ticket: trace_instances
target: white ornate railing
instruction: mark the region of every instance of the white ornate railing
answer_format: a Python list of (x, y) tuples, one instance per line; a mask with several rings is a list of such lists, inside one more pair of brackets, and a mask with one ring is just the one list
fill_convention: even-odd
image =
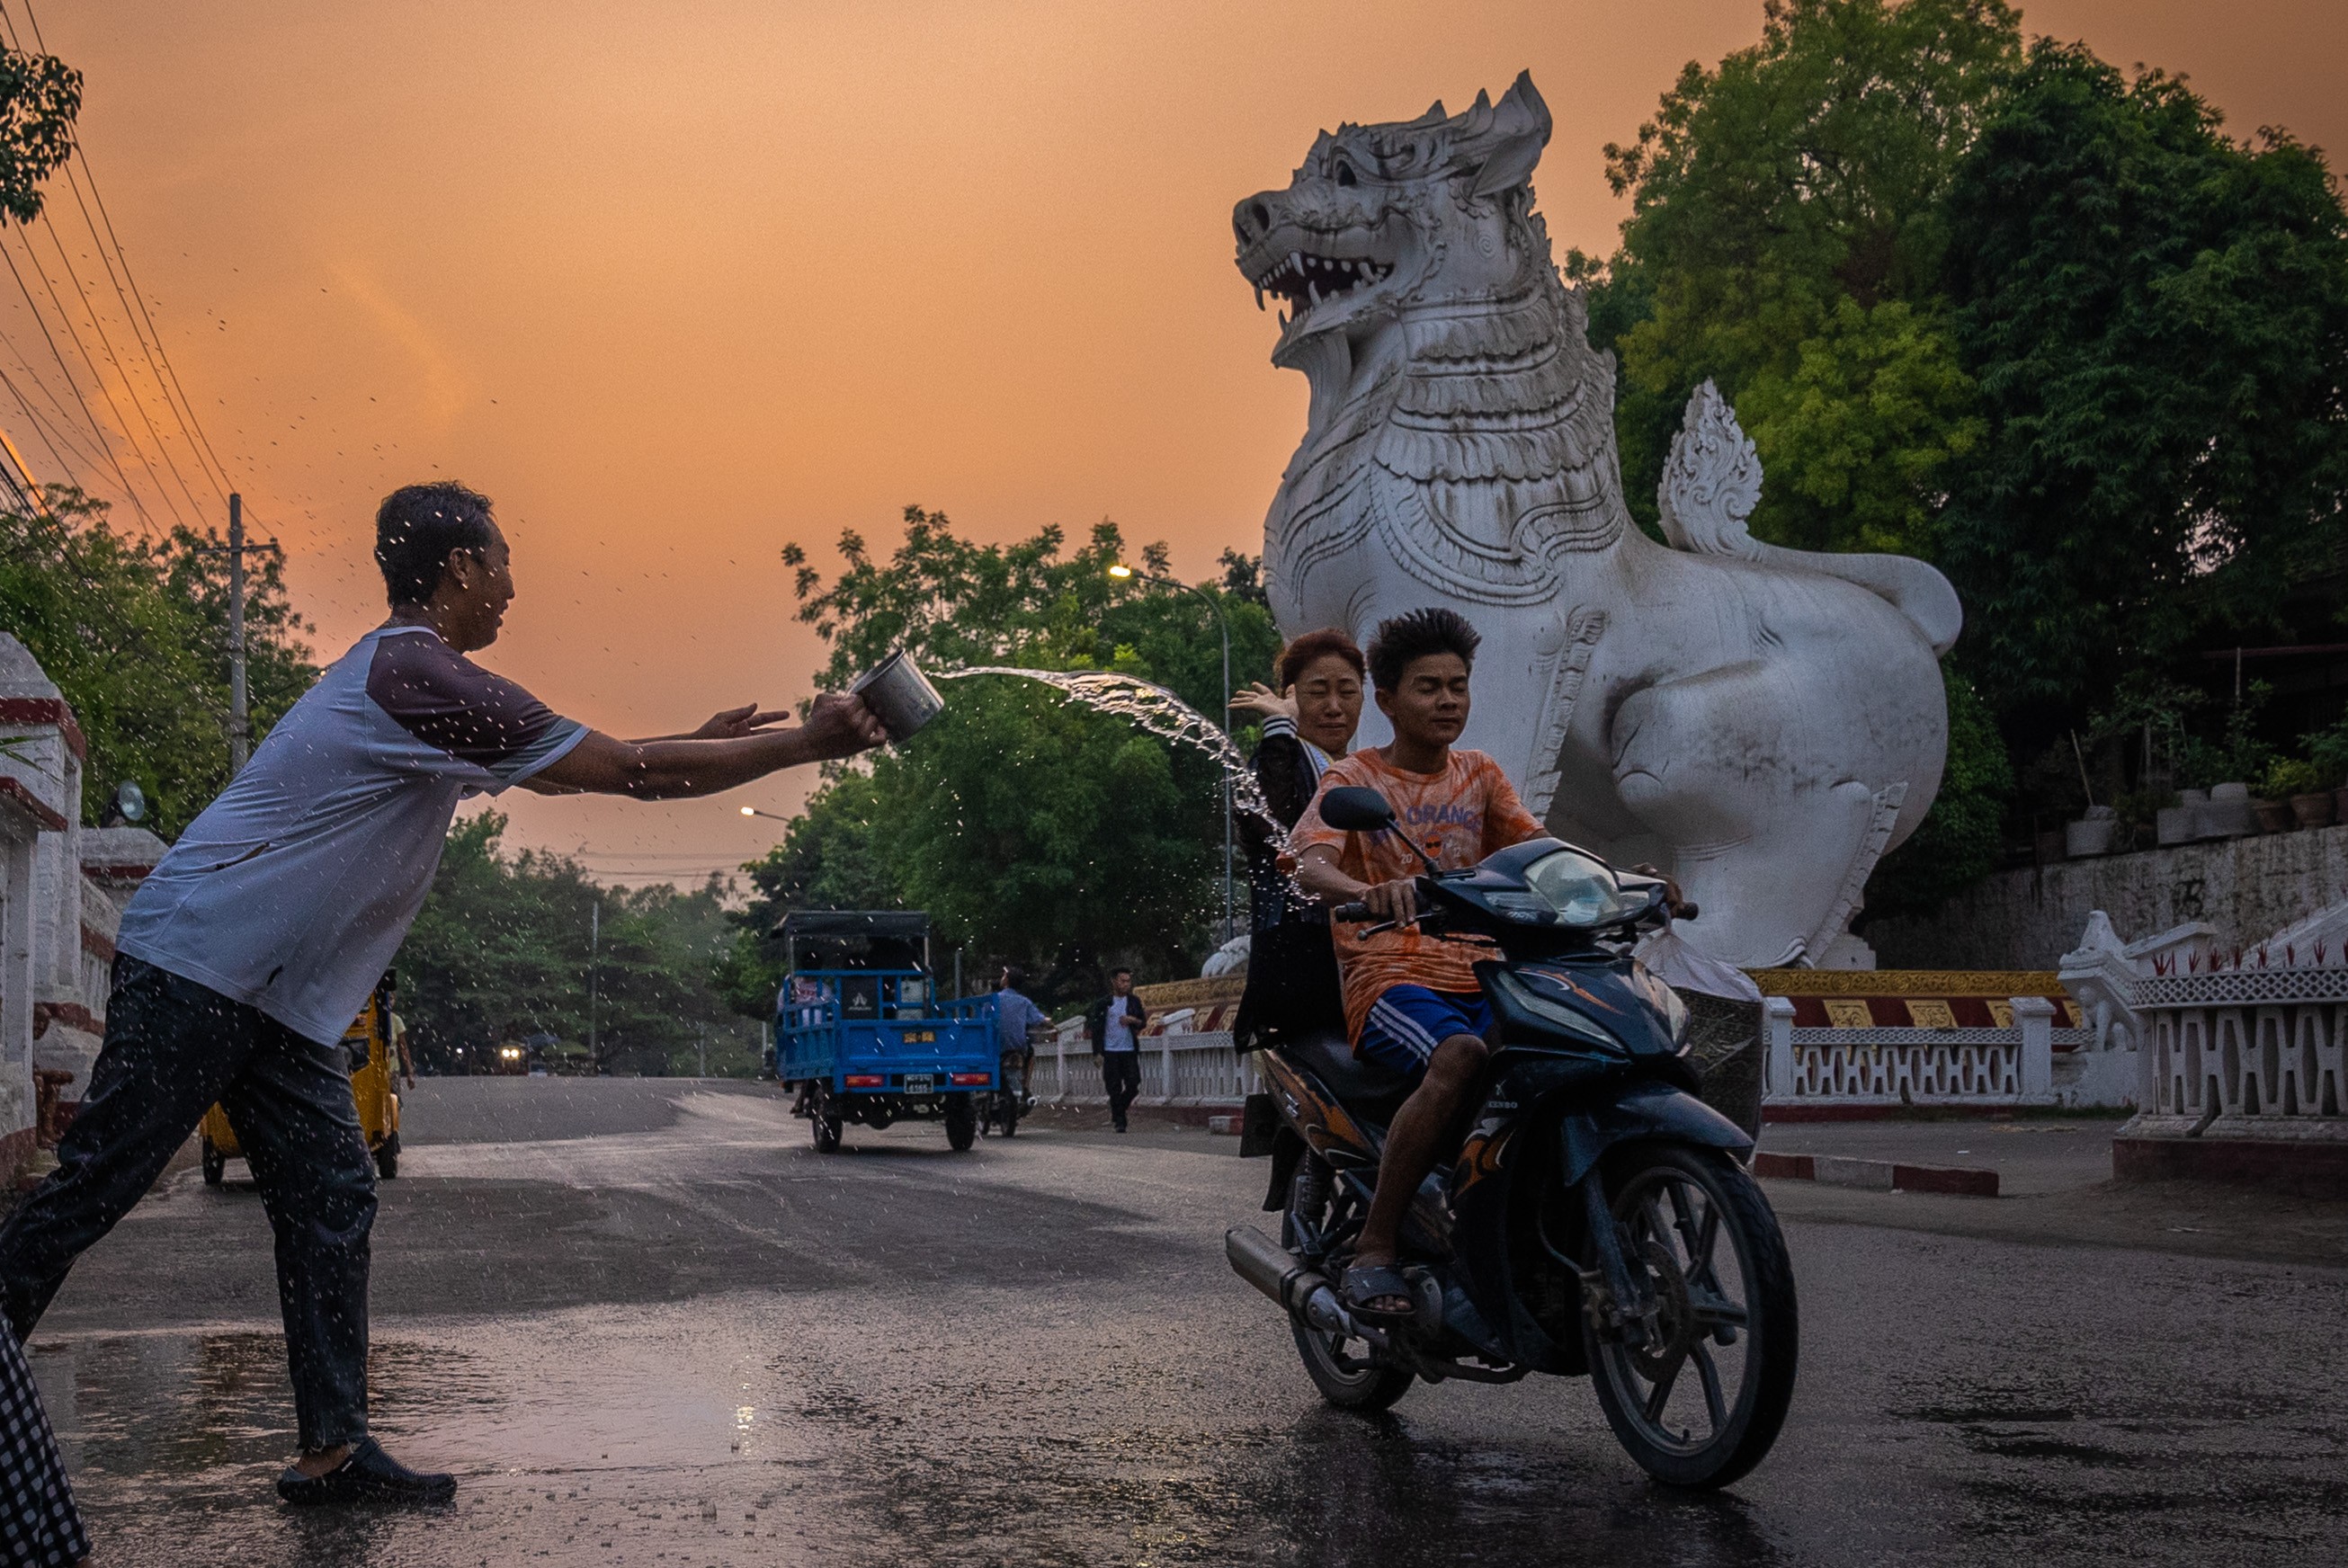
[[(1262, 1085), (1250, 1055), (1242, 1058), (1230, 1030), (1191, 1033), (1174, 1031), (1144, 1037), (1139, 1047), (1140, 1088), (1136, 1103), (1180, 1106), (1238, 1105)], [(1106, 1104), (1099, 1060), (1093, 1055), (1081, 1020), (1061, 1026), (1053, 1042), (1037, 1050), (1032, 1094), (1039, 1103)]]
[[(2146, 1039), (2138, 1095), (2144, 1132), (2173, 1132), (2180, 1122), (2212, 1135), (2340, 1136), (2344, 1094), (2348, 1090), (2348, 1003), (2337, 999), (2265, 1002), (2251, 999), (2184, 1001), (2175, 994), (2188, 989), (2173, 977), (2142, 982), (2136, 1010)], [(2184, 978), (2200, 981), (2272, 980), (2274, 971)], [(2338, 982), (2343, 977), (2333, 970), (2322, 978)]]
[(2054, 1007), (2043, 997), (2011, 998), (2013, 1028), (1798, 1028), (1790, 998), (1766, 997), (1765, 1104), (1771, 1106), (2087, 1106), (2125, 1104), (2128, 1080), (2123, 1061), (2096, 1049), (2092, 1030), (2054, 1027)]

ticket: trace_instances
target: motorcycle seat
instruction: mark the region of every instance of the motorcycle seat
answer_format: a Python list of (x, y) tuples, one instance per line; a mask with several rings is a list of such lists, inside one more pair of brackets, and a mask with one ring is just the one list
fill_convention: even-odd
[(1318, 1030), (1288, 1038), (1281, 1043), (1283, 1050), (1327, 1087), (1348, 1111), (1380, 1123), (1387, 1122), (1416, 1086), (1416, 1080), (1391, 1068), (1355, 1057), (1343, 1032)]

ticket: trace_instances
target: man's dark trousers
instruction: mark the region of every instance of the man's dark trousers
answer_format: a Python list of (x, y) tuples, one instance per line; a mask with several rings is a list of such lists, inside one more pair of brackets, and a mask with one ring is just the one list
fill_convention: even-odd
[(369, 1234), (376, 1208), (375, 1174), (355, 1107), (344, 1048), (306, 1040), (249, 1006), (126, 955), (116, 959), (105, 1040), (79, 1111), (59, 1143), (59, 1166), (0, 1229), (0, 1308), (20, 1341), (29, 1336), (76, 1260), (137, 1203), (215, 1101), (222, 1104), (256, 1181), (273, 1229), (281, 1301), (302, 1448), (317, 1451), (366, 1435)]
[(1100, 1054), (1105, 1087), (1109, 1102), (1115, 1126), (1121, 1130), (1128, 1126), (1128, 1111), (1139, 1088), (1138, 1051), (1133, 1050), (1105, 1050)]

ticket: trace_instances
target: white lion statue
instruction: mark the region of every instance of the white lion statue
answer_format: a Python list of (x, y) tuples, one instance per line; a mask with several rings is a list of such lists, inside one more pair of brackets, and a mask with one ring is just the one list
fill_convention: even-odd
[(1613, 361), (1588, 346), (1582, 298), (1560, 280), (1528, 181), (1551, 130), (1549, 112), (1527, 75), (1498, 103), (1322, 134), (1286, 189), (1246, 198), (1234, 209), (1239, 268), (1258, 292), (1285, 301), (1273, 363), (1309, 378), (1309, 423), (1267, 517), (1264, 560), (1274, 614), (1286, 633), (1333, 624), (1364, 638), (1380, 619), (1428, 603), (1456, 607), (1483, 632), (1474, 716), (1465, 742), (1495, 754), (1555, 832), (1622, 863), (1653, 862), (1673, 873), (1704, 913), (1683, 935), (1712, 957), (1750, 967), (1849, 960), (1848, 926), (1875, 862), (1923, 818), (1941, 779), (1947, 718), (1937, 661), (1959, 633), (1962, 609), (1947, 581), (1925, 563), (1894, 556), (1818, 554), (1763, 545), (1746, 529), (1762, 482), (1755, 450), (1709, 383), (1693, 397), (1659, 495), (1668, 547), (1634, 526), (1622, 499), (1612, 417)]

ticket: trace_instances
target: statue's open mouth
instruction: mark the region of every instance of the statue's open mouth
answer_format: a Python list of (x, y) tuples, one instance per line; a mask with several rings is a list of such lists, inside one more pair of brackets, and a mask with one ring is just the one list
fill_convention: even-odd
[(1393, 272), (1393, 266), (1366, 259), (1323, 257), (1293, 250), (1253, 280), (1259, 309), (1267, 292), (1287, 300), (1294, 316), (1301, 317), (1305, 311), (1382, 282)]

